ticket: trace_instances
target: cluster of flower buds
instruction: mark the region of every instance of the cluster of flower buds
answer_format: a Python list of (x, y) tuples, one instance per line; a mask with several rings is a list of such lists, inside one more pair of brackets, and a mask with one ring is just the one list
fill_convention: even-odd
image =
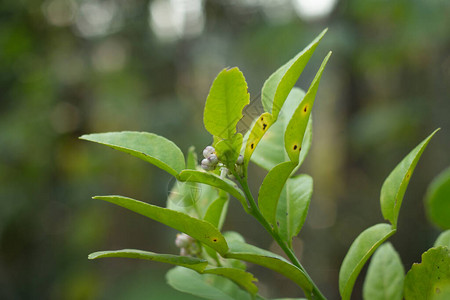
[(175, 244), (179, 249), (180, 247), (180, 255), (182, 256), (186, 256), (195, 255), (199, 254), (200, 250), (199, 246), (195, 239), (188, 235), (183, 233), (181, 233), (176, 235)]
[[(223, 173), (224, 166), (219, 160), (216, 154), (214, 147), (210, 146), (208, 146), (203, 150), (203, 154), (204, 158), (201, 162), (201, 166), (204, 170), (209, 171), (214, 170), (217, 166), (221, 167), (221, 173)], [(244, 161), (244, 157), (240, 154), (236, 162), (236, 165), (239, 166), (243, 165)]]
[(203, 151), (203, 156), (205, 157), (201, 162), (201, 166), (204, 170), (208, 171), (213, 170), (215, 169), (219, 161), (219, 160), (215, 152), (215, 151), (214, 147), (210, 146), (207, 146)]

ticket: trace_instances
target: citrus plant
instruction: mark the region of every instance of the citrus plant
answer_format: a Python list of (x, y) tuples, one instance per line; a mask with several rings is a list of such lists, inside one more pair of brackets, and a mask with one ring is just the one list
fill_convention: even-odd
[[(166, 275), (167, 281), (174, 289), (208, 299), (265, 299), (258, 292), (257, 279), (246, 270), (246, 263), (256, 264), (280, 273), (298, 285), (307, 299), (326, 299), (294, 253), (292, 239), (299, 234), (306, 218), (312, 194), (313, 180), (309, 175), (297, 173), (310, 148), (312, 131), (311, 113), (320, 81), (331, 52), (324, 59), (308, 90), (304, 92), (294, 85), (326, 32), (325, 29), (313, 42), (270, 76), (262, 86), (261, 99), (264, 112), (254, 120), (247, 133), (241, 134), (236, 129), (244, 108), (251, 103), (246, 81), (239, 68), (223, 69), (212, 84), (204, 109), (204, 126), (212, 136), (213, 143), (204, 148), (200, 162), (192, 146), (185, 155), (173, 142), (155, 134), (143, 132), (117, 132), (82, 135), (82, 139), (102, 144), (137, 157), (167, 172), (177, 179), (167, 200), (167, 207), (161, 207), (122, 196), (97, 196), (93, 198), (115, 204), (171, 227), (180, 232), (174, 240), (180, 254), (161, 254), (147, 251), (130, 249), (96, 252), (89, 255), (90, 259), (109, 257), (137, 258), (176, 265)], [(418, 161), (434, 132), (404, 158), (386, 179), (381, 190), (381, 211), (388, 223), (377, 224), (365, 230), (353, 242), (341, 266), (339, 277), (339, 288), (342, 299), (350, 299), (355, 281), (364, 265), (375, 251), (364, 286), (364, 299), (430, 299), (427, 295), (449, 295), (449, 249), (443, 245), (425, 252), (422, 264), (413, 267), (406, 277), (399, 256), (390, 244), (381, 245), (396, 232), (399, 213), (406, 188)], [(288, 259), (250, 244), (238, 232), (222, 232), (230, 196), (240, 203), (245, 212), (256, 219), (282, 249)], [(268, 171), (255, 198), (249, 189), (248, 166), (251, 161)], [(444, 242), (449, 246), (447, 237)]]

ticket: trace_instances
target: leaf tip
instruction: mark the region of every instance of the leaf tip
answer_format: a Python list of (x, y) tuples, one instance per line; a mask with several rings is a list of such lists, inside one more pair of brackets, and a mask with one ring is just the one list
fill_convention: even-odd
[(108, 198), (115, 197), (113, 196), (93, 196), (92, 199), (97, 200), (106, 200)]
[(88, 255), (88, 259), (91, 260), (98, 258), (98, 252), (93, 252), (95, 253), (92, 253)]
[(439, 127), (433, 131), (430, 136), (432, 136), (437, 133), (437, 132), (441, 130), (441, 128)]

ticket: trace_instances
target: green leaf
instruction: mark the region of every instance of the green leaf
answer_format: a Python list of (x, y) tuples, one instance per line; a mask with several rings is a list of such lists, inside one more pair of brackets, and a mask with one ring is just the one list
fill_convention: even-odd
[(292, 116), (286, 129), (284, 139), (284, 143), (286, 151), (291, 161), (298, 163), (302, 145), (311, 112), (318, 89), (321, 77), (325, 67), (331, 54), (330, 51), (323, 61), (308, 91)]
[[(252, 161), (266, 170), (270, 170), (278, 164), (288, 161), (289, 159), (284, 146), (284, 133), (291, 117), (303, 98), (305, 94), (301, 89), (294, 87), (288, 97), (282, 109), (277, 121), (270, 127), (259, 143), (251, 158)], [(310, 149), (312, 137), (312, 118), (310, 117), (307, 129), (305, 133), (305, 137), (301, 146), (302, 150), (300, 153), (300, 161), (296, 169), (300, 167)]]
[(224, 256), (227, 258), (233, 258), (256, 264), (268, 268), (281, 274), (290, 279), (302, 288), (305, 294), (309, 295), (312, 290), (312, 286), (304, 272), (286, 260), (282, 257), (270, 252), (237, 240), (231, 241), (229, 240), (230, 251)]
[(130, 249), (122, 249), (124, 250), (108, 251), (101, 251), (92, 253), (87, 257), (90, 259), (94, 259), (110, 257), (123, 258), (129, 258), (142, 259), (171, 264), (185, 267), (196, 271), (201, 272), (205, 269), (208, 264), (207, 260), (191, 257), (185, 256), (181, 256), (166, 254), (160, 254), (146, 251)]
[(292, 238), (299, 233), (305, 221), (307, 214), (313, 190), (313, 180), (309, 175), (303, 174), (288, 179), (285, 187), (282, 192), (277, 209), (277, 218), (278, 230), (283, 239), (290, 245), (292, 246)]
[(194, 146), (190, 146), (188, 150), (188, 153), (186, 161), (186, 168), (195, 170), (198, 164), (198, 159), (196, 151)]
[(213, 135), (225, 139), (231, 139), (236, 132), (236, 126), (239, 120), (243, 117), (242, 110), (249, 102), (249, 95), (247, 91), (247, 84), (241, 71), (237, 68), (233, 68), (229, 69), (225, 69), (220, 72), (213, 83), (206, 101), (204, 113), (204, 120), (205, 128)]
[(404, 295), (406, 300), (420, 300), (449, 299), (447, 298), (442, 298), (441, 292), (444, 291), (448, 295), (450, 287), (450, 249), (446, 247), (438, 247), (436, 248), (432, 248), (422, 254), (422, 262), (419, 264), (415, 263), (407, 274), (405, 280)]
[(227, 278), (233, 281), (245, 289), (249, 292), (254, 295), (258, 292), (258, 288), (256, 286), (253, 282), (258, 280), (250, 273), (240, 269), (232, 268), (218, 267), (216, 268), (209, 268), (204, 271), (205, 274), (213, 274), (222, 276)]
[(180, 181), (197, 182), (202, 183), (219, 188), (227, 192), (240, 201), (244, 208), (247, 208), (247, 203), (244, 195), (242, 191), (232, 181), (227, 179), (223, 179), (213, 173), (209, 173), (201, 171), (191, 170), (185, 170), (180, 173), (178, 177)]
[(423, 141), (404, 158), (388, 176), (382, 186), (380, 199), (382, 214), (385, 219), (390, 221), (395, 229), (397, 226), (397, 221), (403, 198), (410, 179), (420, 157), (428, 144), (430, 140), (437, 131), (437, 129)]
[(264, 217), (271, 225), (275, 227), (276, 223), (276, 219), (277, 207), (278, 203), (283, 187), (297, 164), (290, 162), (285, 162), (278, 165), (271, 170), (269, 172), (264, 179), (259, 191), (258, 200), (258, 205), (260, 209), (261, 213)]
[(377, 224), (363, 231), (354, 241), (344, 259), (339, 274), (339, 288), (340, 294), (343, 300), (349, 300), (356, 280), (356, 279), (364, 265), (376, 249), (388, 238), (397, 231), (387, 224)]
[(92, 134), (80, 136), (80, 139), (94, 142), (112, 147), (114, 149), (130, 154), (150, 163), (166, 171), (172, 175), (175, 176), (185, 168), (184, 156), (180, 149), (172, 142), (165, 138), (152, 133), (124, 131), (125, 132), (116, 132)]
[(103, 200), (128, 209), (142, 215), (180, 231), (183, 232), (220, 253), (222, 255), (228, 251), (228, 247), (224, 237), (222, 235), (218, 229), (208, 222), (194, 218), (190, 216), (180, 212), (152, 205), (130, 198), (119, 196), (97, 196), (93, 198), (96, 199)]
[(303, 50), (269, 77), (264, 84), (262, 90), (262, 103), (266, 112), (270, 112), (276, 120), (283, 104), (299, 77), (327, 30), (325, 29)]
[(447, 231), (442, 232), (438, 237), (435, 242), (434, 247), (445, 246), (449, 248), (450, 250), (450, 230), (445, 230)]
[(192, 270), (180, 267), (172, 268), (166, 275), (166, 278), (169, 285), (179, 291), (197, 296), (202, 298), (214, 300), (250, 300), (252, 299), (251, 295), (238, 287), (235, 283), (228, 279), (220, 276), (209, 274), (200, 274)]
[(216, 153), (219, 160), (229, 167), (234, 165), (236, 162), (240, 153), (241, 148), (243, 140), (242, 134), (238, 133), (229, 139), (219, 141), (215, 146)]
[(221, 195), (209, 205), (205, 215), (204, 220), (207, 221), (216, 227), (216, 228), (221, 229), (224, 221), (228, 206), (229, 200), (228, 195)]
[(403, 297), (403, 287), (405, 272), (400, 258), (398, 254), (390, 243), (387, 243), (380, 246), (374, 254), (369, 266), (363, 288), (363, 298), (366, 300), (401, 300)]
[(447, 168), (435, 178), (429, 186), (425, 199), (428, 217), (434, 224), (443, 229), (450, 229), (450, 168)]
[(274, 300), (308, 300), (305, 298), (277, 298), (275, 299), (271, 299)]
[(252, 276), (252, 274), (240, 269), (208, 266), (208, 262), (205, 260), (197, 258), (185, 256), (181, 256), (166, 254), (161, 254), (139, 250), (129, 249), (123, 249), (125, 250), (109, 251), (101, 251), (90, 254), (88, 259), (93, 259), (109, 257), (143, 259), (160, 262), (181, 266), (203, 274), (213, 274), (225, 277), (233, 281), (237, 284), (241, 286), (249, 292), (253, 294), (257, 293), (258, 289), (253, 282), (258, 280)]

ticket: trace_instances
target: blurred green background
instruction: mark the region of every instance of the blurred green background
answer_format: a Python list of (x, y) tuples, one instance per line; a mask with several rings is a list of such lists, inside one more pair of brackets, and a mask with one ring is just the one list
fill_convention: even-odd
[[(106, 249), (137, 248), (158, 252), (176, 253), (175, 232), (154, 222), (109, 204), (91, 200), (92, 195), (121, 194), (164, 206), (171, 177), (160, 170), (135, 158), (77, 139), (83, 133), (128, 130), (150, 131), (174, 140), (184, 152), (191, 144), (200, 150), (212, 141), (202, 126), (203, 107), (212, 79), (226, 66), (239, 66), (246, 76), (252, 99), (257, 99), (264, 80), (281, 65), (302, 49), (326, 26), (330, 29), (297, 84), (304, 89), (308, 87), (322, 59), (330, 49), (333, 53), (322, 80), (314, 111), (313, 147), (301, 171), (311, 174), (316, 182), (308, 220), (295, 245), (302, 262), (329, 299), (338, 299), (338, 269), (352, 240), (366, 227), (382, 221), (379, 205), (379, 191), (386, 176), (409, 151), (437, 127), (442, 128), (426, 150), (410, 183), (400, 217), (398, 233), (390, 240), (400, 254), (407, 271), (433, 243), (439, 231), (425, 219), (423, 196), (431, 179), (450, 164), (450, 3), (445, 0), (347, 0), (140, 0), (48, 0), (44, 1), (6, 0), (0, 2), (0, 299), (196, 299), (171, 290), (164, 281), (166, 265), (124, 259), (86, 260), (90, 252)], [(224, 229), (240, 231), (251, 243), (277, 251), (258, 223), (248, 218), (234, 200)], [(267, 296), (301, 296), (300, 291), (291, 283), (274, 273), (252, 268), (260, 283), (260, 291)], [(254, 192), (265, 174), (261, 169), (252, 166)], [(361, 298), (362, 274), (357, 282), (353, 299)]]

